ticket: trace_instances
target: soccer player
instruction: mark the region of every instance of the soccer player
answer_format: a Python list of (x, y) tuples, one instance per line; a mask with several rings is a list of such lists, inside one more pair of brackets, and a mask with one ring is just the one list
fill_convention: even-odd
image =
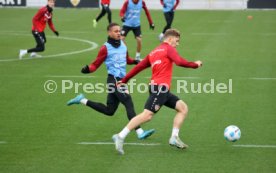
[(35, 53), (37, 52), (43, 52), (45, 49), (46, 37), (44, 31), (47, 22), (50, 28), (55, 34), (57, 36), (59, 36), (59, 32), (57, 31), (56, 30), (52, 21), (53, 11), (53, 9), (55, 5), (55, 0), (48, 0), (47, 5), (39, 9), (39, 10), (33, 18), (32, 21), (33, 25), (32, 26), (32, 33), (35, 39), (37, 44), (35, 48), (30, 49), (26, 50), (20, 50), (19, 57), (19, 59), (23, 59), (21, 58), (28, 53), (31, 53), (31, 57), (39, 57), (41, 56)]
[(144, 111), (138, 115), (134, 117), (120, 133), (113, 135), (112, 139), (115, 143), (116, 150), (121, 154), (124, 154), (123, 146), (124, 140), (131, 130), (140, 125), (151, 120), (154, 114), (158, 112), (163, 105), (176, 110), (176, 114), (174, 119), (172, 133), (168, 143), (171, 145), (183, 149), (188, 147), (179, 137), (179, 131), (183, 122), (186, 117), (188, 112), (188, 108), (185, 102), (181, 100), (176, 96), (170, 92), (170, 88), (172, 76), (173, 64), (174, 63), (179, 66), (189, 68), (197, 68), (203, 65), (201, 61), (190, 62), (181, 57), (177, 52), (176, 48), (179, 44), (180, 36), (180, 32), (175, 29), (170, 29), (165, 32), (164, 36), (164, 40), (161, 44), (148, 54), (144, 60), (143, 60), (128, 73), (122, 80), (118, 82), (118, 86), (124, 85), (130, 79), (143, 70), (151, 66), (152, 76), (150, 86), (150, 95), (147, 100), (144, 107)]
[[(116, 83), (119, 81), (125, 76), (126, 72), (126, 64), (136, 64), (140, 62), (130, 58), (127, 51), (127, 47), (121, 39), (120, 31), (120, 27), (117, 23), (112, 23), (107, 27), (108, 35), (108, 39), (106, 43), (101, 47), (99, 52), (95, 61), (89, 65), (84, 66), (80, 72), (85, 73), (85, 74), (95, 72), (100, 66), (104, 61), (107, 68), (108, 77), (107, 78), (107, 84), (109, 92), (107, 97), (107, 101), (106, 105), (89, 100), (85, 98), (83, 94), (81, 94), (67, 102), (67, 105), (77, 104), (81, 103), (95, 110), (108, 116), (112, 116), (116, 111), (120, 102), (125, 106), (127, 113), (128, 120), (130, 120), (136, 115), (132, 99), (127, 89), (122, 87), (117, 88)], [(154, 133), (154, 129), (144, 131), (140, 126), (135, 127), (136, 132), (139, 139), (144, 139), (148, 137)]]
[(161, 34), (160, 32), (159, 39), (161, 41), (162, 41), (164, 34), (168, 28), (169, 29), (170, 29), (174, 18), (174, 12), (177, 7), (179, 3), (179, 0), (160, 0), (161, 5), (162, 3), (164, 15), (166, 21), (166, 25), (163, 30)]
[(124, 40), (128, 33), (128, 32), (132, 30), (136, 39), (137, 43), (136, 54), (135, 58), (136, 60), (140, 60), (140, 54), (142, 46), (142, 39), (140, 21), (141, 12), (142, 8), (143, 8), (145, 12), (149, 23), (150, 29), (154, 30), (154, 26), (155, 27), (152, 20), (148, 9), (147, 8), (146, 3), (142, 0), (126, 0), (123, 5), (120, 11), (120, 16), (123, 23), (122, 36), (123, 36), (122, 39)]
[(97, 17), (97, 18), (93, 20), (93, 27), (96, 28), (97, 26), (98, 21), (104, 16), (105, 16), (106, 12), (108, 15), (108, 19), (109, 25), (112, 21), (112, 13), (109, 7), (110, 5), (110, 0), (101, 0), (102, 11), (101, 12)]

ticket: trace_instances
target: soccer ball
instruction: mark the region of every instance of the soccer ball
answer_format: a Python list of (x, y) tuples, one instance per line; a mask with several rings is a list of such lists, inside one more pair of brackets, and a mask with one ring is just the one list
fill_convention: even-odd
[(227, 141), (234, 142), (240, 139), (241, 135), (241, 131), (240, 130), (237, 126), (233, 125), (229, 125), (231, 126), (226, 127), (224, 131), (224, 137)]

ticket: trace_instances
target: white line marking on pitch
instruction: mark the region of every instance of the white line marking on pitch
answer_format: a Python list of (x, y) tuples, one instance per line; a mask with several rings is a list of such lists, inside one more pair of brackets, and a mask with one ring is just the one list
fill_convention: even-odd
[[(76, 144), (85, 145), (114, 145), (114, 143), (112, 142), (81, 142)], [(159, 143), (124, 143), (124, 145), (132, 145), (147, 146), (153, 146), (162, 145)]]
[(237, 147), (250, 148), (276, 148), (276, 145), (233, 145), (233, 147)]
[[(82, 42), (87, 43), (91, 46), (90, 47), (82, 50), (69, 52), (65, 53), (61, 53), (57, 54), (49, 55), (42, 56), (41, 58), (48, 58), (64, 56), (69, 55), (79, 54), (85, 52), (90, 51), (97, 48), (98, 46), (99, 45), (94, 42), (90, 42), (92, 41), (82, 39), (67, 37), (61, 37), (49, 36), (47, 37), (58, 39), (69, 40)], [(15, 58), (17, 59), (4, 59), (0, 60), (0, 62), (6, 62), (17, 61), (28, 60), (39, 59), (37, 58), (26, 58), (20, 59), (22, 60)], [(20, 34), (16, 33), (8, 32), (8, 34), (22, 36), (30, 36), (30, 34)]]
[(255, 80), (276, 80), (276, 78), (250, 78), (248, 79)]

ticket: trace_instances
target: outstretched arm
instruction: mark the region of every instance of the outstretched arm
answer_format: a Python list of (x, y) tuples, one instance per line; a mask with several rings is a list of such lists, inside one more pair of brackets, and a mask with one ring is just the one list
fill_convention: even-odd
[(179, 55), (175, 48), (174, 48), (170, 46), (169, 45), (167, 51), (168, 58), (169, 58), (178, 66), (180, 66), (188, 68), (199, 68), (197, 67), (201, 66), (201, 61), (191, 62), (188, 61), (184, 58)]
[(122, 83), (127, 83), (129, 80), (130, 79), (136, 75), (143, 70), (151, 66), (150, 62), (148, 57), (149, 55), (144, 59), (137, 65), (122, 79)]

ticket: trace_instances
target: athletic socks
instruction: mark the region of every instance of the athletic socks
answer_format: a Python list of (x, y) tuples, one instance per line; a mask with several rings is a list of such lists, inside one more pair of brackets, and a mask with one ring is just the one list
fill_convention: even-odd
[(126, 137), (130, 132), (130, 130), (126, 127), (118, 134), (120, 138), (125, 139)]
[(177, 128), (173, 128), (172, 131), (172, 136), (178, 136), (179, 132), (179, 129)]

